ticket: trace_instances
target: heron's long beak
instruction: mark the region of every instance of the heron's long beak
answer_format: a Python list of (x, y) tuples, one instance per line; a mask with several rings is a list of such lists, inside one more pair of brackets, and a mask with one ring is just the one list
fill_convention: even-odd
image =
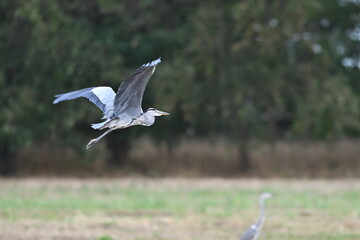
[(164, 115), (169, 115), (171, 114), (166, 112), (160, 111), (158, 111), (159, 114)]

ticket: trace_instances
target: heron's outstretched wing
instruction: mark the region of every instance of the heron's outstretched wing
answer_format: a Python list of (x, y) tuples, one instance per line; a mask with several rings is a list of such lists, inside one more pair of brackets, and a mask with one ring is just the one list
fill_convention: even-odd
[(92, 87), (75, 91), (67, 93), (55, 95), (55, 99), (52, 104), (57, 104), (57, 103), (62, 101), (75, 99), (77, 98), (84, 97), (86, 98), (93, 103), (100, 109), (101, 109), (104, 115), (103, 118), (107, 119), (111, 117), (113, 114), (113, 104), (115, 96), (115, 93), (112, 88), (104, 86), (100, 86), (102, 87)]
[(143, 96), (146, 86), (148, 82), (155, 70), (156, 65), (161, 62), (160, 58), (158, 59), (143, 65), (139, 68), (133, 73), (125, 80), (121, 84), (117, 92), (114, 102), (114, 115), (117, 116), (125, 112), (130, 115), (136, 117), (142, 114), (142, 110), (141, 105)]
[(252, 225), (241, 237), (240, 240), (254, 240), (256, 235), (258, 231), (257, 230), (256, 225)]

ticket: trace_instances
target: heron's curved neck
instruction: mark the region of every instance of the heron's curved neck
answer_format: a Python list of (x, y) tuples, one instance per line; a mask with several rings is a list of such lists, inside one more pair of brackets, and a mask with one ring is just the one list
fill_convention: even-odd
[(143, 119), (144, 123), (149, 126), (154, 124), (155, 120), (155, 116), (154, 116), (150, 113), (148, 112), (146, 112), (142, 114)]
[(259, 218), (257, 222), (257, 225), (261, 227), (263, 225), (265, 218), (265, 199), (263, 198), (262, 197), (259, 201), (260, 213)]

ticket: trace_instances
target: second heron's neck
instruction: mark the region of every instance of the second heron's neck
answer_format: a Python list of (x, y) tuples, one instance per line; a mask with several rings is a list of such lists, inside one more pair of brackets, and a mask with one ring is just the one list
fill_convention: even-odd
[(265, 208), (264, 203), (265, 205), (265, 199), (260, 199), (259, 204), (260, 209), (260, 213), (259, 218), (257, 224), (258, 226), (262, 226), (265, 219)]

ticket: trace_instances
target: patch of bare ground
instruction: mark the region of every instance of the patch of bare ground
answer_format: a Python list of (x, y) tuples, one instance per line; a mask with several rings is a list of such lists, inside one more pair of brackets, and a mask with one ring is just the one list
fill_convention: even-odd
[[(176, 218), (169, 216), (155, 215), (138, 217), (132, 216), (113, 216), (98, 214), (92, 215), (78, 215), (68, 222), (57, 221), (22, 220), (15, 222), (0, 221), (1, 239), (16, 240), (47, 240), (51, 239), (72, 240), (90, 240), (99, 238), (103, 236), (108, 236), (114, 239), (128, 240), (149, 239), (164, 239), (181, 240), (204, 239), (215, 240), (236, 239), (240, 236), (242, 231), (248, 227), (254, 220), (254, 216), (248, 214), (244, 216), (225, 218), (205, 218), (201, 216), (187, 216), (183, 218)], [(288, 221), (282, 217), (269, 216), (263, 230), (264, 239), (289, 239), (285, 236), (292, 236), (292, 239), (327, 239), (325, 234), (324, 238), (317, 235), (320, 233), (345, 234), (350, 232), (359, 234), (360, 224), (359, 220), (355, 218), (351, 219), (345, 219), (331, 220), (328, 216), (324, 215), (316, 216), (316, 214), (304, 215), (299, 212), (297, 218)], [(348, 240), (359, 240), (355, 236), (354, 238), (349, 237)], [(313, 223), (309, 226), (309, 222)]]
[(1, 179), (0, 185), (4, 188), (12, 188), (18, 185), (28, 188), (54, 188), (58, 187), (70, 189), (77, 189), (86, 187), (91, 188), (95, 188), (99, 186), (108, 188), (117, 187), (142, 189), (153, 190), (190, 189), (196, 190), (205, 189), (243, 189), (260, 190), (265, 186), (269, 188), (289, 188), (293, 190), (317, 190), (323, 192), (327, 192), (353, 190), (360, 190), (360, 180), (356, 179), (330, 180), (317, 179), (319, 180), (293, 179), (286, 180), (282, 179), (261, 179), (215, 178), (136, 178), (129, 177), (125, 178), (89, 178), (85, 179), (69, 178), (29, 178)]

